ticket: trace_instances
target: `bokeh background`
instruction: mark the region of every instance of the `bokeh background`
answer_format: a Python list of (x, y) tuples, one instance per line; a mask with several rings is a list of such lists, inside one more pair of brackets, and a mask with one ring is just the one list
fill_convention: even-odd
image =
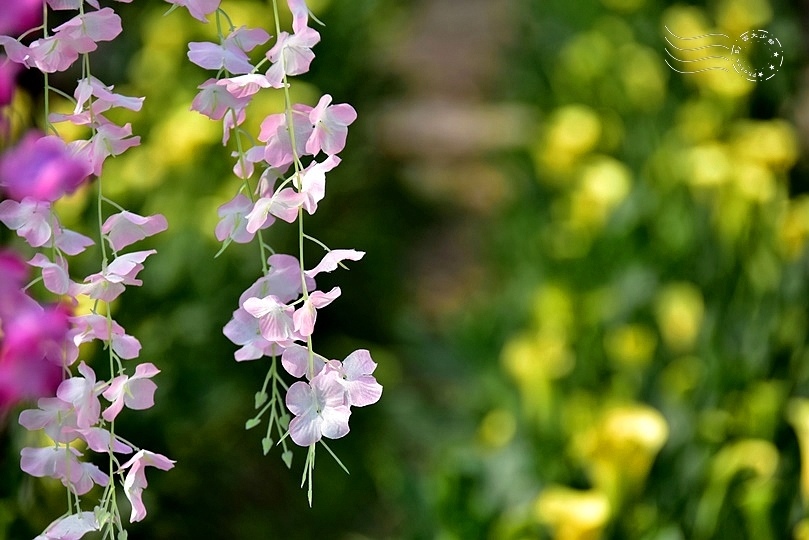
[[(116, 319), (144, 344), (141, 358), (162, 368), (155, 408), (119, 417), (119, 430), (138, 444), (178, 460), (174, 471), (149, 471), (148, 519), (131, 527), (131, 539), (534, 539), (809, 539), (809, 350), (807, 344), (809, 201), (809, 1), (719, 0), (670, 3), (656, 0), (309, 0), (310, 7), (325, 24), (311, 72), (293, 82), (294, 99), (314, 105), (323, 92), (358, 109), (341, 166), (329, 175), (327, 196), (306, 229), (330, 246), (367, 250), (365, 259), (330, 277), (344, 295), (320, 315), (315, 343), (320, 353), (338, 359), (359, 346), (371, 349), (385, 391), (379, 404), (353, 413), (350, 436), (330, 444), (351, 472), (349, 477), (322, 451), (316, 467), (314, 508), (299, 485), (304, 453), (297, 452), (289, 471), (276, 450), (263, 457), (260, 428), (244, 431), (267, 366), (263, 361), (236, 364), (233, 345), (221, 334), (241, 293), (261, 272), (256, 246), (232, 246), (216, 260), (216, 209), (238, 189), (218, 125), (188, 110), (197, 85), (209, 76), (186, 59), (186, 42), (213, 39), (216, 29), (154, 0), (115, 5), (124, 19), (124, 34), (92, 57), (94, 74), (124, 94), (148, 96), (142, 112), (129, 118), (144, 144), (105, 164), (105, 193), (134, 212), (166, 214), (171, 229), (145, 244), (158, 250), (141, 274), (145, 286), (127, 292), (114, 306)], [(781, 40), (786, 61), (776, 77), (757, 84), (721, 70), (682, 76), (664, 64), (664, 25), (682, 35), (767, 29)], [(0, 539), (31, 539), (64, 509), (63, 487), (19, 472), (19, 449), (37, 438), (14, 424), (14, 414), (0, 432)], [(274, 27), (267, 2), (228, 0), (222, 3), (238, 25)], [(66, 224), (89, 234), (96, 218), (88, 190), (59, 204)], [(42, 80), (28, 73), (15, 106), (23, 118), (37, 116)], [(250, 128), (281, 107), (281, 97), (271, 92), (252, 106)], [(294, 229), (274, 225), (270, 242), (280, 253), (294, 250)], [(77, 276), (97, 271), (97, 254), (89, 252), (72, 263)], [(72, 93), (76, 72), (51, 82)], [(0, 239), (19, 245), (6, 230)]]

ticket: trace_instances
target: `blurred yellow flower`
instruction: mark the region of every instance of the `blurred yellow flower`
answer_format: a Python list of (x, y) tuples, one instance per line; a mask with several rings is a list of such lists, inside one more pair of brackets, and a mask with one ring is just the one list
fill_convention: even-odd
[(604, 346), (609, 357), (620, 367), (638, 368), (648, 365), (652, 358), (657, 342), (656, 334), (644, 324), (626, 324), (607, 331), (604, 338)]
[(794, 259), (800, 256), (806, 247), (807, 237), (809, 237), (809, 196), (802, 195), (786, 202), (786, 214), (781, 223), (779, 238), (781, 250), (788, 259)]
[(544, 490), (537, 498), (534, 505), (534, 512), (537, 520), (541, 523), (550, 526), (553, 530), (555, 540), (596, 540), (600, 537), (611, 516), (611, 508), (608, 498), (602, 493), (596, 490), (576, 490), (565, 487), (551, 487)]
[(797, 436), (800, 448), (801, 458), (801, 491), (805, 508), (809, 508), (809, 399), (803, 398), (793, 398), (788, 402), (787, 409), (787, 419), (794, 429)]
[(553, 171), (559, 172), (566, 171), (583, 155), (594, 149), (599, 140), (601, 133), (601, 123), (596, 112), (587, 106), (581, 105), (569, 105), (557, 109), (551, 116), (545, 136), (541, 141), (536, 154), (540, 167), (547, 167)]
[(590, 429), (574, 437), (573, 446), (575, 451), (586, 464), (594, 485), (609, 497), (613, 504), (619, 504), (625, 493), (639, 489), (644, 483), (650, 468), (660, 450), (668, 439), (669, 431), (668, 425), (662, 414), (655, 409), (643, 404), (633, 404), (614, 407), (606, 410), (598, 423)]
[(704, 303), (701, 291), (691, 283), (679, 282), (666, 285), (658, 294), (655, 303), (655, 312), (658, 325), (664, 342), (672, 350), (682, 352), (692, 349), (699, 332), (704, 317)]

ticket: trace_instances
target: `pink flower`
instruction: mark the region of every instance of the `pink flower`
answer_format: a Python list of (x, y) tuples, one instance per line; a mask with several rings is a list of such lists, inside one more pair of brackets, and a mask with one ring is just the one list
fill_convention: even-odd
[(169, 3), (177, 6), (186, 7), (191, 15), (202, 22), (207, 23), (206, 17), (217, 10), (222, 0), (165, 0)]
[(278, 297), (270, 294), (262, 298), (252, 297), (245, 300), (242, 306), (245, 311), (259, 320), (259, 328), (263, 338), (271, 342), (282, 342), (295, 339), (293, 317), (293, 308), (279, 301)]
[(273, 167), (281, 169), (292, 163), (295, 155), (299, 157), (305, 155), (306, 142), (312, 132), (313, 127), (308, 118), (309, 113), (312, 109), (305, 105), (294, 105), (291, 114), (295, 140), (295, 148), (293, 152), (290, 134), (287, 126), (286, 115), (282, 113), (267, 116), (262, 122), (258, 139), (267, 143), (264, 158)]
[(376, 369), (377, 365), (372, 359), (368, 350), (361, 349), (351, 353), (342, 363), (335, 360), (329, 362), (325, 369), (336, 371), (339, 376), (337, 381), (344, 387), (347, 405), (361, 407), (375, 403), (380, 399), (383, 388), (371, 374)]
[(298, 210), (304, 202), (303, 195), (290, 188), (286, 188), (278, 191), (270, 197), (262, 197), (255, 203), (252, 209), (247, 215), (246, 231), (251, 234), (255, 234), (258, 230), (268, 227), (274, 220), (273, 216), (277, 217), (289, 223), (294, 222), (298, 215)]
[(118, 251), (138, 241), (166, 230), (168, 226), (166, 218), (161, 214), (145, 217), (127, 211), (123, 211), (109, 217), (102, 226), (102, 233), (106, 235), (114, 251)]
[(114, 86), (107, 86), (95, 77), (90, 76), (79, 80), (74, 96), (77, 102), (74, 110), (74, 114), (78, 114), (83, 111), (86, 104), (91, 96), (96, 98), (93, 103), (93, 113), (96, 114), (106, 111), (113, 107), (120, 107), (135, 111), (140, 111), (144, 100), (144, 97), (129, 97), (118, 94), (112, 92)]
[(217, 70), (223, 68), (230, 73), (239, 75), (251, 73), (254, 69), (249, 59), (247, 53), (257, 46), (266, 43), (270, 38), (269, 34), (264, 30), (260, 28), (249, 29), (243, 26), (234, 31), (224, 39), (221, 45), (208, 42), (189, 42), (188, 59), (195, 64), (206, 69)]
[[(26, 399), (33, 399), (52, 394), (61, 379), (62, 352), (64, 347), (67, 330), (67, 313), (64, 307), (58, 306), (43, 307), (20, 290), (5, 291), (0, 286), (0, 411), (5, 411), (17, 402)], [(6, 278), (0, 271), (0, 281)]]
[(6, 200), (0, 202), (0, 219), (8, 228), (17, 232), (18, 236), (24, 238), (31, 247), (40, 247), (44, 245), (51, 239), (52, 229), (50, 223), (53, 218), (51, 210), (50, 203), (35, 200), (29, 196), (20, 201)]
[(132, 136), (132, 130), (130, 122), (121, 127), (111, 122), (100, 114), (94, 116), (95, 120), (93, 124), (96, 132), (90, 140), (79, 140), (71, 142), (68, 146), (74, 154), (90, 163), (94, 175), (100, 176), (102, 171), (103, 163), (107, 157), (120, 155), (128, 149), (140, 145), (140, 136)]
[(81, 452), (71, 447), (60, 446), (56, 447), (23, 448), (21, 452), (21, 470), (35, 477), (50, 477), (61, 480), (64, 485), (72, 490), (78, 495), (82, 495), (90, 491), (94, 484), (105, 486), (109, 483), (109, 477), (93, 464), (79, 461), (78, 457), (82, 456)]
[(104, 391), (103, 396), (112, 403), (103, 413), (104, 420), (113, 421), (125, 404), (128, 409), (139, 410), (148, 409), (154, 405), (154, 395), (157, 385), (149, 379), (160, 372), (152, 363), (145, 363), (137, 366), (134, 376), (120, 375), (114, 378), (110, 386)]
[(235, 360), (239, 362), (258, 359), (264, 356), (270, 356), (278, 353), (285, 343), (276, 343), (266, 340), (261, 334), (258, 320), (241, 308), (234, 311), (231, 320), (224, 326), (223, 334), (235, 344), (241, 347), (234, 354)]
[[(122, 32), (121, 19), (111, 8), (107, 7), (96, 11), (89, 11), (78, 15), (61, 25), (53, 29), (55, 35), (61, 40), (82, 40), (87, 39), (94, 43), (113, 40)], [(90, 52), (97, 47), (93, 46), (91, 50), (79, 50), (79, 53)]]
[(303, 377), (305, 375), (308, 380), (312, 380), (315, 376), (321, 372), (327, 361), (325, 358), (313, 352), (313, 360), (311, 370), (309, 366), (309, 349), (298, 344), (294, 344), (284, 350), (282, 357), (282, 365), (288, 373), (297, 378)]
[[(241, 306), (249, 297), (262, 297), (270, 294), (276, 296), (282, 303), (289, 303), (296, 299), (301, 293), (302, 285), (298, 260), (294, 256), (283, 254), (270, 255), (267, 261), (270, 266), (267, 275), (260, 278), (240, 296), (239, 302)], [(307, 291), (315, 288), (315, 280), (307, 277), (306, 282)]]
[(4, 56), (0, 56), (0, 107), (4, 107), (12, 103), (13, 98), (16, 87), (16, 79), (17, 75), (22, 68), (19, 64), (8, 61)]
[(156, 253), (156, 249), (129, 253), (118, 257), (101, 272), (88, 276), (83, 284), (71, 284), (69, 294), (74, 297), (83, 294), (95, 299), (111, 302), (125, 291), (125, 285), (140, 286), (143, 282), (135, 278), (143, 268), (143, 261), (152, 254)]
[(290, 386), (286, 396), (286, 405), (295, 416), (289, 424), (289, 433), (293, 441), (300, 446), (308, 446), (314, 444), (323, 437), (334, 439), (344, 437), (349, 431), (348, 421), (351, 413), (348, 405), (344, 404), (344, 393), (343, 388), (337, 380), (337, 374), (333, 371), (322, 371), (308, 383), (299, 381)]
[(325, 197), (325, 173), (330, 171), (336, 167), (341, 161), (339, 157), (335, 156), (328, 156), (323, 163), (314, 162), (304, 170), (301, 176), (300, 181), (299, 189), (304, 198), (302, 205), (305, 210), (310, 214), (314, 214), (317, 209), (317, 203)]
[(132, 506), (130, 522), (134, 522), (141, 521), (147, 514), (146, 509), (142, 501), (142, 492), (148, 485), (145, 475), (145, 468), (149, 465), (165, 471), (170, 470), (174, 465), (175, 461), (169, 459), (162, 455), (143, 450), (139, 450), (131, 459), (121, 466), (121, 470), (129, 468), (124, 481), (124, 492)]
[(5, 153), (0, 160), (0, 185), (10, 198), (19, 201), (27, 197), (40, 201), (52, 202), (67, 194), (74, 192), (87, 178), (91, 172), (86, 162), (71, 155), (67, 146), (61, 138), (54, 136), (44, 136), (37, 132), (30, 132), (13, 148)]
[(98, 398), (99, 393), (96, 389), (96, 377), (94, 371), (82, 361), (78, 369), (82, 377), (77, 376), (64, 380), (59, 386), (56, 394), (58, 398), (72, 405), (76, 411), (76, 424), (79, 429), (89, 428), (98, 422), (100, 414), (100, 402)]
[(37, 402), (37, 408), (22, 411), (19, 416), (19, 424), (31, 431), (43, 429), (48, 437), (58, 443), (68, 443), (78, 438), (77, 414), (72, 404), (57, 397), (42, 397)]
[(100, 525), (94, 512), (85, 511), (75, 514), (67, 515), (56, 520), (50, 524), (42, 534), (34, 538), (34, 540), (79, 540), (88, 532), (100, 530)]
[(212, 78), (205, 81), (202, 85), (198, 86), (199, 92), (192, 102), (191, 109), (196, 111), (208, 117), (213, 120), (222, 120), (228, 110), (242, 111), (248, 104), (250, 98), (238, 98), (229, 92), (225, 86), (219, 84), (217, 79)]
[(284, 76), (292, 76), (302, 74), (307, 72), (311, 63), (315, 56), (311, 49), (320, 41), (320, 34), (312, 28), (305, 27), (291, 35), (286, 32), (280, 33), (274, 46), (266, 53), (266, 57), (273, 63), (266, 73), (268, 79), (274, 88), (282, 88)]
[(357, 114), (354, 108), (348, 104), (329, 105), (333, 98), (327, 94), (321, 97), (317, 106), (310, 112), (309, 120), (315, 127), (306, 144), (306, 151), (310, 154), (315, 155), (321, 150), (329, 155), (334, 155), (342, 151), (345, 146), (347, 134), (347, 126), (356, 120)]
[(288, 0), (288, 6), (293, 16), (293, 29), (295, 33), (301, 32), (305, 28), (307, 27), (308, 22), (309, 10), (306, 4), (305, 0)]
[[(246, 217), (253, 208), (253, 204), (248, 197), (242, 194), (238, 194), (230, 201), (222, 205), (218, 209), (218, 213), (220, 220), (216, 227), (215, 232), (216, 237), (220, 242), (224, 241), (228, 238), (237, 243), (249, 243), (254, 237), (254, 233), (248, 232), (246, 228), (247, 222)], [(273, 221), (267, 220), (261, 228), (265, 228), (271, 225)]]
[(67, 363), (72, 364), (78, 356), (78, 347), (83, 343), (96, 339), (109, 342), (114, 353), (123, 359), (137, 358), (141, 348), (140, 342), (134, 337), (126, 334), (124, 329), (114, 320), (109, 320), (104, 316), (93, 313), (69, 319), (74, 326), (69, 333), (73, 347), (67, 350)]
[(41, 268), (43, 281), (46, 289), (51, 292), (58, 295), (63, 295), (67, 293), (71, 282), (68, 273), (67, 263), (63, 256), (57, 255), (57, 262), (51, 262), (43, 253), (38, 253), (29, 261), (29, 265)]
[(16, 0), (12, 2), (5, 2), (1, 11), (0, 9), (0, 34), (7, 35), (18, 35), (32, 28), (41, 24), (42, 18), (42, 0)]
[(360, 260), (364, 256), (365, 252), (351, 249), (336, 249), (330, 251), (326, 254), (318, 265), (314, 268), (305, 272), (306, 275), (313, 278), (318, 274), (322, 272), (330, 272), (337, 269), (338, 265), (344, 260), (351, 260), (355, 261)]
[(263, 88), (270, 88), (271, 86), (266, 76), (259, 74), (246, 74), (222, 79), (221, 78), (217, 84), (224, 86), (230, 94), (238, 98), (248, 98), (255, 94)]
[(294, 328), (302, 337), (309, 337), (313, 332), (317, 316), (317, 310), (328, 305), (336, 299), (341, 293), (340, 287), (335, 287), (327, 293), (319, 291), (313, 291), (304, 302), (302, 306), (296, 310), (293, 316)]

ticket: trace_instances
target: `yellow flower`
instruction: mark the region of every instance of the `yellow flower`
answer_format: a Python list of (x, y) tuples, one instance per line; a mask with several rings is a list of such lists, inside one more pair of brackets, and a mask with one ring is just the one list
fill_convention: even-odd
[(609, 521), (611, 514), (611, 508), (608, 498), (602, 493), (596, 490), (575, 490), (564, 487), (550, 487), (542, 492), (537, 499), (534, 506), (535, 515), (538, 521), (551, 527), (554, 531), (554, 539), (559, 540), (595, 540), (601, 537), (602, 531)]

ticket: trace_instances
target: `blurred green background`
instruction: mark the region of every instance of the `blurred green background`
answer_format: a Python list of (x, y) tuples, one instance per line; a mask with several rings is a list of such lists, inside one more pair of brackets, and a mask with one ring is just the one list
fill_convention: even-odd
[[(306, 229), (331, 247), (367, 250), (365, 259), (318, 281), (322, 288), (340, 284), (344, 295), (320, 314), (314, 346), (323, 355), (339, 359), (360, 346), (371, 349), (385, 390), (380, 404), (353, 412), (349, 436), (330, 444), (352, 473), (347, 477), (323, 451), (316, 467), (314, 508), (298, 486), (305, 453), (298, 451), (288, 471), (276, 450), (263, 457), (260, 430), (243, 430), (268, 365), (262, 361), (237, 364), (221, 329), (236, 307), (238, 296), (261, 272), (256, 246), (232, 246), (216, 260), (216, 209), (238, 190), (219, 125), (188, 110), (196, 89), (209, 75), (187, 62), (185, 43), (215, 38), (215, 26), (199, 24), (182, 9), (163, 17), (167, 4), (142, 1), (114, 6), (124, 19), (124, 35), (92, 56), (94, 74), (124, 94), (148, 96), (141, 114), (127, 117), (144, 144), (106, 163), (103, 181), (106, 194), (134, 212), (166, 214), (171, 229), (143, 245), (158, 249), (141, 275), (145, 286), (128, 291), (114, 306), (116, 320), (144, 343), (141, 358), (162, 368), (154, 409), (120, 416), (119, 431), (136, 444), (178, 460), (172, 472), (148, 471), (147, 520), (130, 528), (132, 539), (589, 539), (809, 539), (809, 385), (808, 312), (809, 160), (809, 4), (779, 0), (722, 0), (669, 3), (658, 0), (310, 0), (310, 8), (326, 23), (311, 72), (293, 81), (293, 99), (313, 105), (323, 92), (358, 109), (341, 165), (329, 175), (327, 196)], [(775, 78), (757, 84), (722, 70), (682, 76), (664, 64), (664, 24), (682, 36), (766, 29), (781, 40), (786, 61)], [(0, 539), (32, 538), (64, 510), (63, 487), (19, 472), (19, 449), (37, 439), (11, 422), (0, 435)], [(274, 27), (267, 2), (227, 0), (222, 4), (238, 25)], [(92, 193), (86, 191), (61, 204), (67, 224), (92, 235)], [(249, 129), (283, 104), (271, 91), (251, 105)], [(278, 252), (294, 252), (294, 230), (281, 224), (270, 229), (270, 241)], [(16, 106), (33, 117), (41, 99), (32, 75)], [(97, 271), (97, 253), (89, 252), (72, 263), (76, 277)], [(72, 93), (76, 72), (51, 82)]]

